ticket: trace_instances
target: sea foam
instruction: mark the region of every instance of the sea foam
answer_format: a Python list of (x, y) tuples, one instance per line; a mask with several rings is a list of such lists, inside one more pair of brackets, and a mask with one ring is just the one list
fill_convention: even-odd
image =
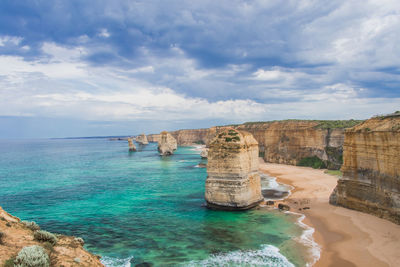
[(107, 267), (130, 267), (131, 265), (131, 261), (133, 258), (134, 257), (130, 257), (119, 259), (121, 258), (116, 258), (104, 256), (101, 259), (101, 263), (105, 265)]
[(264, 245), (258, 250), (234, 251), (232, 252), (215, 254), (206, 259), (197, 261), (191, 261), (187, 263), (181, 265), (181, 266), (200, 267), (214, 267), (221, 266), (225, 267), (236, 266), (259, 266), (282, 267), (295, 267), (292, 263), (288, 261), (288, 259), (280, 253), (278, 248), (274, 246), (270, 245)]

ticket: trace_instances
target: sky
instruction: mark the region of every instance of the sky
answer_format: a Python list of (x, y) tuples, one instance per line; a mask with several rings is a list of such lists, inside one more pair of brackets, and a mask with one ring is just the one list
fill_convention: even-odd
[(378, 114), (390, 113), (400, 109), (400, 4), (398, 0), (313, 0), (270, 0), (258, 1), (220, 0), (160, 1), (85, 0), (25, 1), (1, 0), (0, 5), (0, 138), (23, 138), (116, 135), (127, 135), (185, 128), (199, 128), (234, 123), (288, 119), (365, 119)]

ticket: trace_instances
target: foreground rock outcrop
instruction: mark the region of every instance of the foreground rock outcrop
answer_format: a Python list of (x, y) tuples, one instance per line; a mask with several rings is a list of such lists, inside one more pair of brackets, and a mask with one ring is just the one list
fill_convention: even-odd
[(173, 153), (177, 148), (177, 142), (176, 140), (172, 135), (165, 131), (163, 131), (160, 135), (160, 140), (158, 143), (158, 151), (159, 151), (161, 156), (165, 156), (172, 155)]
[(257, 205), (262, 200), (260, 178), (258, 171), (259, 160), (258, 159), (258, 143), (250, 133), (236, 130), (232, 128), (225, 128), (212, 140), (209, 146), (208, 156), (207, 173), (205, 196), (208, 208), (230, 210), (243, 210), (251, 208)]
[(400, 111), (391, 115), (372, 118), (359, 125), (345, 131), (343, 158), (344, 162), (342, 167), (343, 177), (339, 179), (336, 187), (330, 198), (330, 203), (372, 214), (392, 221), (400, 225), (400, 115)]
[(129, 150), (129, 151), (134, 152), (132, 151), (136, 151), (136, 147), (133, 142), (133, 139), (131, 138), (126, 139), (128, 140)]
[(143, 132), (142, 134), (136, 137), (136, 142), (143, 145), (147, 145), (148, 143), (148, 141), (146, 136)]
[[(13, 266), (14, 261), (20, 263), (19, 259), (15, 260), (18, 253), (25, 247), (38, 246), (41, 248), (33, 247), (40, 250), (46, 257), (43, 259), (51, 266), (63, 266), (67, 267), (78, 266), (85, 266), (90, 267), (103, 266), (98, 257), (86, 251), (83, 247), (83, 241), (82, 239), (69, 236), (59, 235), (55, 235), (42, 231), (42, 235), (44, 234), (57, 239), (53, 245), (50, 238), (47, 242), (41, 238), (42, 241), (38, 241), (37, 233), (39, 227), (33, 223), (30, 224), (21, 222), (19, 218), (13, 216), (6, 212), (0, 207), (0, 266)], [(39, 266), (49, 266), (46, 264), (42, 264)], [(25, 250), (30, 251), (27, 248)]]

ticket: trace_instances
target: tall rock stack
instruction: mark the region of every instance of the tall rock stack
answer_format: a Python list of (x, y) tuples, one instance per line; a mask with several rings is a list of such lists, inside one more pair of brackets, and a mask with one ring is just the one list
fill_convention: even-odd
[(136, 137), (136, 142), (140, 143), (138, 144), (147, 145), (148, 143), (148, 141), (146, 136), (143, 132), (142, 134)]
[(217, 136), (210, 142), (208, 154), (207, 175), (205, 197), (208, 207), (213, 209), (234, 210), (244, 210), (249, 209), (257, 205), (263, 199), (261, 191), (260, 177), (258, 173), (259, 162), (258, 159), (258, 143), (250, 133), (243, 131), (239, 131), (232, 128), (225, 128), (217, 134)]
[(175, 138), (169, 133), (165, 131), (162, 131), (160, 135), (160, 140), (158, 143), (158, 151), (159, 151), (161, 156), (165, 156), (172, 155), (173, 153), (177, 148), (177, 142)]
[(371, 119), (346, 131), (345, 133), (343, 158), (344, 162), (342, 168), (343, 178), (339, 179), (336, 187), (330, 198), (330, 203), (372, 214), (392, 221), (400, 225), (400, 111), (390, 115), (377, 117)]
[(133, 142), (133, 139), (131, 138), (126, 139), (128, 140), (129, 150), (130, 151), (136, 151), (136, 147)]

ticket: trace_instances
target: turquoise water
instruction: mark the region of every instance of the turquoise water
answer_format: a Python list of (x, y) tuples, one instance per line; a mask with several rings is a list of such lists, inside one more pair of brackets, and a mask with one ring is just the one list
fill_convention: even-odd
[(0, 204), (6, 210), (24, 220), (33, 220), (49, 231), (83, 237), (86, 243), (85, 247), (90, 251), (103, 256), (103, 262), (109, 266), (132, 266), (146, 261), (156, 266), (290, 266), (294, 265), (301, 266), (305, 264), (304, 249), (293, 239), (301, 235), (303, 229), (295, 224), (297, 217), (276, 211), (254, 210), (246, 212), (234, 212), (212, 211), (204, 207), (204, 185), (206, 177), (206, 169), (197, 167), (198, 163), (206, 163), (192, 147), (180, 147), (172, 157), (160, 158), (154, 143), (144, 146), (138, 146), (138, 152), (128, 152), (127, 142), (102, 139), (60, 139), (48, 140), (0, 141)]

